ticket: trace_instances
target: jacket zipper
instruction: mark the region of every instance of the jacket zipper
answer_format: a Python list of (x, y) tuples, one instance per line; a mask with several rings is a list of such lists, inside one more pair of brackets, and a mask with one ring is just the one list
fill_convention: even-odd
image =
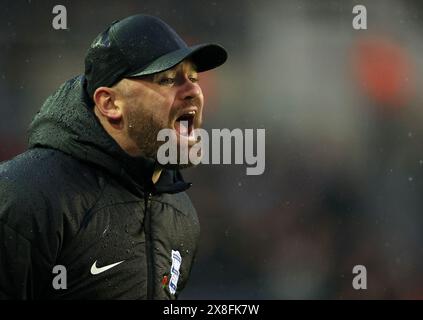
[(154, 296), (154, 278), (153, 251), (152, 245), (151, 222), (151, 210), (149, 210), (149, 206), (151, 201), (152, 196), (151, 192), (145, 195), (145, 222), (144, 226), (145, 234), (146, 252), (147, 266), (147, 299), (152, 300)]

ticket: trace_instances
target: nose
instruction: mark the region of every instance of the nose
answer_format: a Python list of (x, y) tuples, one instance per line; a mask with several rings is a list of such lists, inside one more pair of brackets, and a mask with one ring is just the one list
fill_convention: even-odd
[(183, 100), (188, 100), (196, 98), (198, 98), (202, 95), (202, 91), (200, 86), (198, 83), (194, 83), (189, 79), (184, 79), (184, 81), (180, 88), (180, 98)]

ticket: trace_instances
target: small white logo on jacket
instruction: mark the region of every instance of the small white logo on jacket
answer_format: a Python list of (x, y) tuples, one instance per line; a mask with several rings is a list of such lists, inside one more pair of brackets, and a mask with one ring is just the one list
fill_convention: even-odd
[(171, 255), (172, 260), (172, 264), (170, 274), (171, 272), (171, 278), (169, 282), (169, 289), (170, 293), (174, 295), (175, 294), (180, 273), (179, 270), (181, 265), (182, 259), (179, 251), (172, 250)]
[(92, 275), (96, 275), (106, 271), (120, 264), (125, 261), (122, 261), (112, 264), (102, 267), (97, 267), (96, 265), (97, 261), (95, 261), (90, 270)]

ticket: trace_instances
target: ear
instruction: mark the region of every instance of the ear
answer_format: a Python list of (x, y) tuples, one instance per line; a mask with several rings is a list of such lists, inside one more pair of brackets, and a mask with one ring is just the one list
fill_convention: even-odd
[(115, 122), (121, 120), (122, 116), (122, 111), (120, 107), (115, 103), (116, 97), (116, 93), (113, 88), (105, 87), (100, 87), (95, 90), (93, 95), (93, 99), (96, 106), (101, 115), (111, 121)]

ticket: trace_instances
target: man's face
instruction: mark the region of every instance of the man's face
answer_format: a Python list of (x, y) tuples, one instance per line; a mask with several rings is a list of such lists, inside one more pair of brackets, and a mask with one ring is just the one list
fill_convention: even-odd
[(183, 138), (191, 147), (196, 142), (193, 130), (201, 127), (202, 121), (202, 112), (204, 101), (203, 94), (198, 82), (198, 75), (193, 64), (188, 61), (184, 61), (171, 69), (154, 75), (138, 78), (123, 79), (117, 85), (116, 103), (122, 107), (123, 125), (128, 137), (139, 148), (142, 155), (155, 159), (158, 149), (163, 142), (157, 141), (159, 131), (166, 128), (175, 130), (179, 145)]

